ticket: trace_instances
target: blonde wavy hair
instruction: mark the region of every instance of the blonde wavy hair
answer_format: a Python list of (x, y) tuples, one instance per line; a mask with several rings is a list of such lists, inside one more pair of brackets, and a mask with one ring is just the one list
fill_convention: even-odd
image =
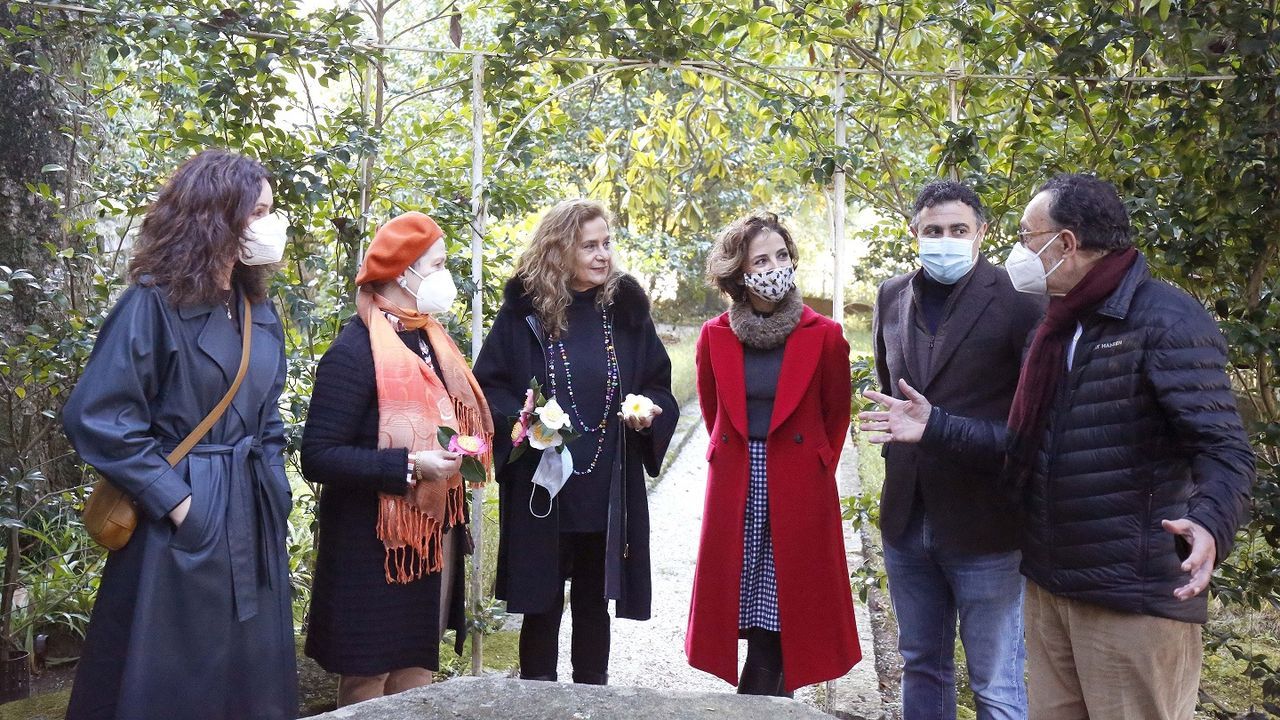
[[(516, 274), (523, 283), (527, 295), (531, 298), (535, 313), (550, 337), (558, 337), (568, 330), (566, 311), (572, 300), (569, 284), (576, 270), (577, 248), (583, 225), (598, 218), (611, 222), (609, 214), (603, 205), (593, 200), (573, 199), (560, 202), (548, 211), (539, 223), (528, 246), (518, 262)], [(597, 297), (597, 305), (603, 309), (612, 304), (622, 273), (611, 260), (610, 274), (601, 287)]]

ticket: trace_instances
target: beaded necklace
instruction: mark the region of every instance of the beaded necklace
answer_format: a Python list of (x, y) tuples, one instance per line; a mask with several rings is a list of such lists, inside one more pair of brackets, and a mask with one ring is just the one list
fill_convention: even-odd
[(574, 469), (573, 475), (587, 475), (594, 471), (602, 454), (613, 405), (619, 386), (619, 367), (613, 337), (613, 327), (611, 318), (607, 310), (601, 309), (606, 355), (607, 381), (604, 407), (600, 421), (590, 428), (582, 418), (582, 414), (577, 405), (572, 384), (572, 373), (566, 348), (560, 338), (548, 339), (548, 383), (552, 397), (558, 397), (558, 386), (554, 358), (557, 352), (564, 369), (565, 385), (569, 401), (569, 410), (576, 419), (576, 427), (581, 427), (586, 434), (597, 434), (596, 448), (592, 460), (585, 470)]

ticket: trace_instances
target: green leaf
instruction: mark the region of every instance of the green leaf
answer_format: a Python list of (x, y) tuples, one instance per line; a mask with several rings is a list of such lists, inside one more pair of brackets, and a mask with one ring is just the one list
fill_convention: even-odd
[(452, 428), (445, 426), (440, 426), (437, 431), (437, 440), (441, 449), (446, 449), (448, 446), (451, 439), (458, 434), (457, 431)]
[(475, 457), (467, 456), (462, 459), (461, 466), (461, 474), (466, 482), (474, 484), (484, 484), (487, 480), (487, 475), (481, 462)]

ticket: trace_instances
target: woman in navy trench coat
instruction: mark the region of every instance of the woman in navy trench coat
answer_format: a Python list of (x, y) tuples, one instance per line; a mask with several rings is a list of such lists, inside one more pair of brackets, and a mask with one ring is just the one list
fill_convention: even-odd
[[(266, 276), (284, 251), (284, 224), (270, 214), (272, 198), (265, 169), (255, 161), (224, 151), (206, 151), (181, 166), (149, 210), (130, 267), (132, 282), (103, 325), (81, 379), (64, 408), (65, 431), (82, 458), (135, 500), (140, 522), (129, 543), (108, 558), (73, 688), (67, 718), (270, 719), (296, 717), (296, 675), (286, 538), (291, 496), (283, 465), (284, 432), (277, 406), (285, 375), (282, 327), (265, 293)], [(231, 385), (240, 363), (243, 303), (252, 303), (251, 364), (232, 405), (184, 460), (171, 468), (164, 457), (215, 407)]]

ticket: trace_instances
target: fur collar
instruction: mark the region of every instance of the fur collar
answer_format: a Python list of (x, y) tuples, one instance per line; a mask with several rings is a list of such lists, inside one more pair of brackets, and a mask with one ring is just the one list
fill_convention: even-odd
[(744, 345), (759, 350), (769, 350), (783, 345), (800, 320), (804, 307), (798, 289), (794, 289), (779, 301), (773, 312), (767, 317), (756, 314), (748, 301), (734, 302), (728, 312), (730, 328)]
[[(650, 302), (645, 292), (639, 283), (633, 276), (623, 273), (620, 278), (612, 307), (616, 323), (632, 327), (640, 327), (650, 317)], [(519, 276), (514, 276), (506, 284), (503, 297), (503, 304), (523, 317), (534, 312), (532, 301), (526, 291), (523, 283)]]

